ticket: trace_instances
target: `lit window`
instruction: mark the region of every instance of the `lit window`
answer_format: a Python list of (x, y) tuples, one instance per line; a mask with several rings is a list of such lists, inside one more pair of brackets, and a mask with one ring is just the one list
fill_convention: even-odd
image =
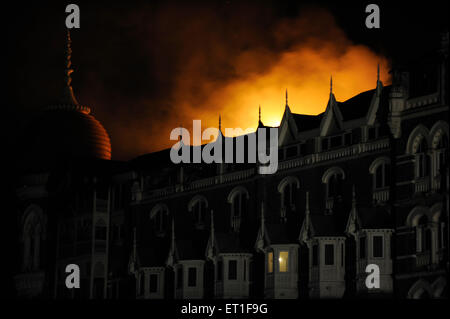
[(271, 273), (273, 272), (273, 252), (269, 252), (268, 255), (268, 272)]
[(286, 251), (281, 251), (279, 254), (279, 272), (287, 272), (288, 270), (288, 252)]

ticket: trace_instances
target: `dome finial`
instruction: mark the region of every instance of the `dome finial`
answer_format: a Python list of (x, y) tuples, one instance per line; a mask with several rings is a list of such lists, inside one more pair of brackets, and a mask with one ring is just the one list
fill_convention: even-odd
[(78, 106), (79, 105), (74, 95), (73, 90), (71, 86), (71, 80), (72, 82), (71, 73), (74, 71), (71, 67), (71, 57), (72, 53), (71, 44), (71, 39), (70, 32), (71, 31), (67, 30), (66, 49), (65, 56), (66, 60), (65, 75), (65, 80), (66, 84), (64, 89), (63, 102), (65, 104), (74, 105)]

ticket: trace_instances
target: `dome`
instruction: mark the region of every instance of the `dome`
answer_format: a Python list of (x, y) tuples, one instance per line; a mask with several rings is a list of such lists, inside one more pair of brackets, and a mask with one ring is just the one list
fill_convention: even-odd
[(66, 84), (61, 98), (59, 102), (43, 110), (27, 128), (24, 135), (25, 141), (20, 165), (24, 170), (35, 169), (41, 170), (55, 167), (58, 163), (80, 159), (92, 159), (111, 160), (111, 145), (109, 136), (107, 132), (100, 122), (91, 114), (90, 108), (79, 104), (74, 95), (71, 85), (71, 79), (70, 74), (74, 71), (70, 68), (71, 62), (70, 34), (68, 34), (68, 42), (66, 54), (67, 61), (66, 68)]

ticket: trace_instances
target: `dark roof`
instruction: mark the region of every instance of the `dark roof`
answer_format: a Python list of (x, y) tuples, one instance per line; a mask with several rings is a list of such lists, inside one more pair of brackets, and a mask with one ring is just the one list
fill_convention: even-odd
[(288, 236), (288, 232), (287, 225), (285, 224), (266, 224), (266, 229), (268, 232), (268, 236), (270, 240), (270, 244), (288, 244), (293, 242), (289, 240)]
[(298, 114), (292, 113), (293, 118), (297, 126), (298, 131), (301, 132), (311, 130), (320, 127), (320, 124), (324, 113), (321, 113), (317, 115), (308, 115)]
[(363, 92), (343, 102), (337, 102), (339, 108), (342, 114), (344, 121), (347, 121), (364, 117), (367, 115), (370, 105), (371, 99), (375, 93), (375, 89)]
[(242, 247), (239, 237), (239, 235), (235, 233), (217, 233), (215, 236), (218, 247), (219, 253), (231, 253), (248, 252), (248, 250)]
[(360, 222), (360, 227), (366, 229), (374, 229), (393, 228), (393, 222), (392, 217), (386, 207), (382, 206), (377, 206), (375, 207), (367, 207), (358, 209), (358, 215)]
[(311, 214), (311, 220), (313, 227), (315, 236), (344, 236), (345, 225), (344, 220), (335, 214), (329, 215), (322, 215), (316, 214), (318, 215)]

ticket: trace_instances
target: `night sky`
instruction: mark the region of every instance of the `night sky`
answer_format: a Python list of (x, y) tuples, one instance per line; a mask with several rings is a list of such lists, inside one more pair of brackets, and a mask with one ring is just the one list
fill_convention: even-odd
[[(381, 8), (381, 29), (366, 29), (364, 25), (366, 2), (333, 1), (318, 3), (295, 1), (212, 1), (188, 2), (76, 1), (81, 10), (81, 29), (72, 31), (73, 87), (79, 102), (92, 108), (93, 114), (110, 133), (114, 160), (125, 160), (169, 146), (170, 127), (190, 124), (195, 116), (212, 125), (217, 125), (218, 114), (222, 114), (224, 125), (239, 124), (240, 119), (256, 124), (258, 104), (262, 104), (263, 121), (269, 121), (268, 113), (279, 116), (284, 108), (284, 89), (289, 88), (290, 104), (295, 112), (318, 113), (327, 104), (329, 77), (332, 73), (337, 98), (349, 98), (343, 92), (355, 94), (362, 90), (375, 87), (376, 63), (381, 61), (383, 82), (389, 82), (388, 70), (391, 65), (423, 54), (439, 43), (440, 32), (448, 29), (448, 2), (386, 1), (375, 1)], [(6, 66), (6, 96), (2, 100), (2, 127), (5, 134), (2, 158), (11, 162), (3, 166), (3, 182), (12, 186), (16, 177), (12, 169), (16, 154), (24, 147), (18, 138), (36, 112), (58, 99), (64, 82), (65, 20), (65, 2), (34, 1), (30, 4), (16, 1), (2, 6), (2, 21), (4, 62)], [(10, 243), (13, 236), (17, 236), (17, 220), (14, 187), (8, 187), (2, 220), (4, 243)], [(2, 273), (1, 286), (9, 295), (13, 288), (14, 261), (17, 256), (16, 246), (8, 245), (3, 252), (8, 270)], [(313, 94), (317, 97), (320, 105), (302, 105), (301, 101), (310, 99)], [(272, 94), (259, 97), (258, 90)], [(235, 94), (239, 99), (234, 103)]]
[[(350, 71), (349, 59), (343, 57), (349, 48), (364, 48), (368, 63), (373, 64), (370, 75), (376, 72), (376, 61), (381, 61), (385, 77), (392, 63), (420, 55), (439, 42), (439, 33), (447, 28), (448, 2), (426, 2), (427, 6), (413, 1), (393, 4), (378, 1), (381, 11), (381, 29), (366, 29), (364, 23), (366, 2), (331, 1), (322, 3), (295, 1), (208, 1), (158, 2), (78, 1), (81, 11), (81, 29), (72, 31), (73, 88), (80, 104), (91, 106), (93, 114), (106, 128), (112, 139), (113, 159), (124, 160), (172, 145), (169, 139), (170, 129), (181, 124), (188, 127), (194, 118), (200, 118), (210, 125), (215, 125), (221, 112), (224, 124), (238, 125), (236, 118), (250, 118), (241, 125), (256, 124), (258, 103), (263, 105), (263, 120), (281, 116), (284, 104), (284, 88), (289, 88), (294, 100), (294, 112), (317, 113), (326, 105), (329, 75), (334, 73), (338, 100), (361, 88), (356, 87), (346, 95), (341, 92), (352, 84), (339, 77), (343, 69), (349, 69), (355, 82), (359, 82), (355, 70), (367, 68), (355, 64)], [(40, 1), (26, 6), (16, 5), (7, 10), (7, 65), (11, 74), (8, 78), (8, 115), (6, 123), (11, 144), (36, 111), (57, 100), (63, 84), (66, 3), (53, 4), (49, 2)], [(237, 105), (240, 114), (231, 106), (237, 93), (241, 96), (256, 94), (250, 84), (259, 80), (258, 76), (277, 78), (273, 99), (280, 104), (268, 106), (267, 98), (237, 99), (235, 104), (247, 103), (252, 105)], [(280, 80), (284, 73), (266, 74), (270, 70), (280, 66), (280, 61), (291, 52), (297, 53), (295, 66), (304, 78)], [(303, 69), (309, 60), (301, 64), (305, 47), (317, 50), (326, 47), (329, 60), (319, 69)], [(318, 106), (295, 107), (295, 101), (307, 98), (308, 88), (321, 82), (317, 95), (322, 97)], [(295, 88), (316, 75), (320, 73), (318, 80), (296, 93)]]

